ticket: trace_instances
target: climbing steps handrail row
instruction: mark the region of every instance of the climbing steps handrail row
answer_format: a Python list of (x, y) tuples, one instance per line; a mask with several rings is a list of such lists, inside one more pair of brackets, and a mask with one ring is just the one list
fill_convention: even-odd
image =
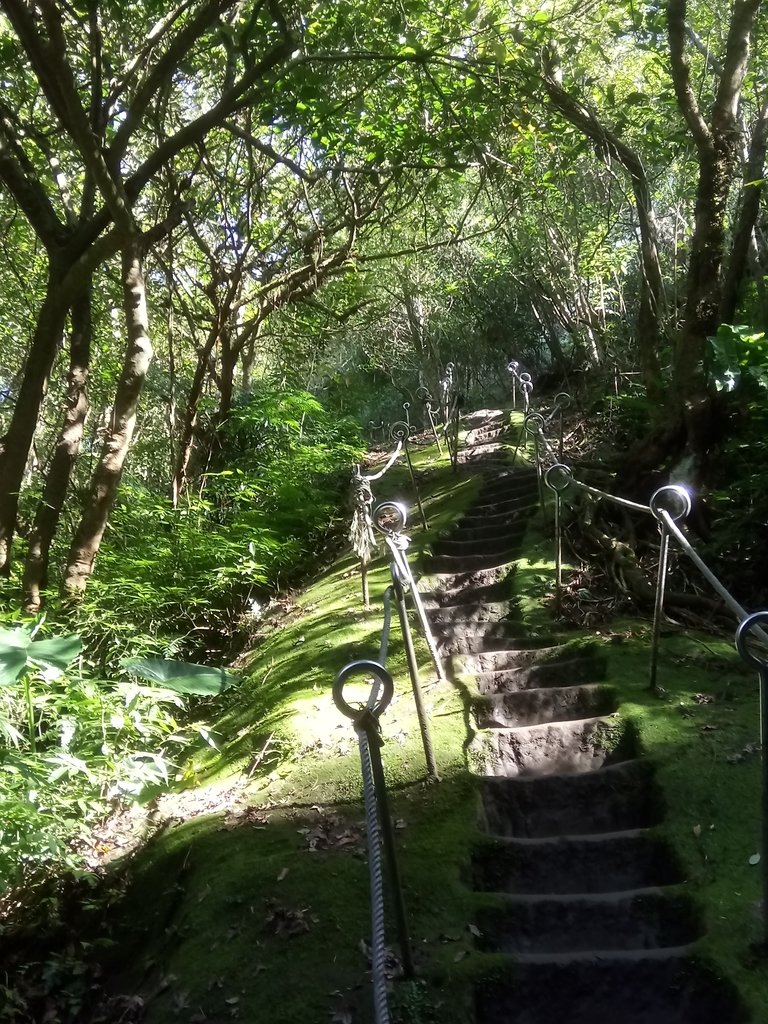
[[(536, 443), (537, 471), (554, 495), (557, 501), (571, 485), (595, 496), (630, 510), (654, 516), (659, 524), (663, 541), (669, 534), (673, 537), (741, 624), (748, 618), (749, 614), (706, 564), (678, 524), (688, 516), (692, 505), (690, 491), (683, 484), (670, 484), (657, 489), (647, 504), (638, 503), (587, 484), (574, 476), (572, 468), (561, 462), (555, 462), (544, 471), (541, 450)], [(537, 413), (527, 415), (525, 422), (525, 430), (539, 441), (548, 455), (554, 459), (555, 454), (543, 431), (543, 417)], [(663, 589), (658, 584), (666, 575), (667, 563), (665, 559), (662, 570), (657, 577), (657, 593), (663, 597)], [(768, 634), (754, 623), (754, 632), (764, 643), (768, 644)], [(556, 472), (562, 475), (559, 484), (553, 479)], [(655, 687), (655, 673), (652, 673), (651, 686)], [(664, 508), (666, 502), (672, 506)]]
[[(737, 619), (736, 646), (742, 660), (758, 672), (760, 703), (761, 755), (761, 808), (762, 922), (764, 941), (768, 947), (768, 656), (768, 634), (760, 625), (768, 625), (768, 609), (749, 614), (724, 585), (697, 552), (680, 525), (690, 513), (692, 503), (690, 491), (683, 484), (670, 484), (657, 489), (646, 506), (587, 484), (573, 476), (572, 468), (558, 459), (544, 432), (545, 420), (541, 414), (528, 412), (525, 418), (520, 437), (525, 433), (532, 437), (542, 507), (544, 483), (554, 495), (556, 586), (556, 612), (560, 611), (562, 587), (562, 548), (561, 501), (565, 492), (573, 486), (632, 511), (655, 516), (660, 532), (659, 559), (656, 582), (650, 658), (650, 688), (656, 689), (659, 642), (669, 558), (669, 543), (672, 537)], [(758, 654), (748, 643), (750, 637), (758, 637), (764, 646)], [(547, 456), (553, 463), (544, 471), (544, 460)]]
[[(414, 495), (424, 530), (429, 528), (410, 452), (410, 444), (414, 427), (410, 419), (410, 401), (403, 404), (405, 419), (394, 422), (389, 429), (389, 437), (397, 443), (382, 469), (374, 473), (363, 474), (361, 464), (355, 465), (352, 478), (352, 513), (349, 536), (353, 549), (359, 560), (363, 605), (366, 611), (370, 606), (368, 567), (376, 542), (371, 512), (375, 500), (371, 484), (382, 479), (394, 465), (401, 453), (404, 453)], [(458, 402), (454, 363), (447, 363), (444, 377), (440, 379), (441, 397), (440, 405), (444, 415), (443, 433), (453, 469), (457, 469), (458, 427)], [(433, 399), (428, 389), (422, 386), (416, 390), (416, 397), (423, 403), (432, 434), (442, 458), (443, 454), (435, 416), (438, 409), (432, 405)]]

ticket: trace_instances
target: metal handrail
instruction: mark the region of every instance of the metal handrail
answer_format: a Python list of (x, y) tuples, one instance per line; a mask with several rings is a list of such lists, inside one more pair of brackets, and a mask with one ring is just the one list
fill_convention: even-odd
[(747, 643), (749, 634), (753, 629), (764, 637), (766, 633), (756, 625), (762, 623), (768, 624), (768, 610), (761, 610), (749, 616), (741, 622), (736, 631), (736, 647), (744, 662), (758, 672), (760, 700), (761, 785), (762, 820), (761, 839), (762, 909), (763, 941), (768, 948), (768, 756), (766, 749), (768, 742), (768, 656), (758, 657), (750, 649)]
[(354, 551), (358, 558), (360, 567), (362, 596), (364, 609), (368, 610), (370, 606), (368, 580), (368, 567), (372, 551), (376, 546), (376, 541), (371, 514), (374, 498), (370, 484), (382, 478), (394, 464), (403, 449), (403, 441), (398, 441), (397, 445), (383, 468), (376, 473), (363, 475), (360, 464), (356, 464), (353, 476), (353, 510), (349, 536)]
[[(627, 499), (587, 484), (574, 476), (571, 467), (556, 461), (546, 472), (542, 473), (540, 444), (546, 449), (547, 454), (554, 458), (555, 454), (544, 433), (545, 420), (539, 413), (528, 414), (524, 422), (525, 430), (533, 436), (538, 472), (555, 496), (556, 534), (560, 528), (560, 500), (566, 489), (572, 485), (595, 496), (632, 511), (654, 516), (658, 521), (661, 535), (660, 556), (655, 599), (650, 671), (650, 686), (655, 689), (659, 634), (668, 565), (668, 539), (671, 535), (736, 617), (739, 623), (743, 622), (749, 615), (700, 557), (676, 522), (686, 518), (690, 511), (691, 501), (689, 491), (682, 484), (673, 484), (657, 489), (647, 505)], [(556, 537), (556, 606), (559, 610), (561, 602), (561, 557), (561, 537)], [(681, 514), (673, 515), (661, 505), (662, 497), (673, 493), (685, 507)], [(554, 486), (548, 471), (557, 468), (567, 479), (565, 486)], [(755, 631), (763, 641), (768, 642), (768, 634), (757, 627)]]
[(386, 501), (377, 506), (373, 513), (373, 525), (383, 537), (391, 553), (391, 564), (397, 568), (397, 576), (410, 593), (421, 627), (422, 633), (428, 648), (439, 679), (445, 681), (445, 673), (417, 584), (407, 556), (407, 551), (410, 541), (404, 532), (407, 521), (407, 510), (403, 503), (395, 501)]
[(410, 434), (410, 423), (407, 421), (397, 421), (390, 427), (390, 434), (393, 440), (396, 440), (405, 452), (407, 466), (414, 491), (420, 515), (424, 529), (428, 529), (428, 524), (422, 503), (419, 489), (414, 470), (409, 448)]

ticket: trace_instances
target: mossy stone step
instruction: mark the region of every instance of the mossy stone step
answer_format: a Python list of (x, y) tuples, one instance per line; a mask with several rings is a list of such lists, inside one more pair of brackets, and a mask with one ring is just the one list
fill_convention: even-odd
[(551, 954), (596, 951), (638, 950), (675, 948), (693, 943), (703, 934), (704, 925), (693, 901), (687, 895), (658, 890), (583, 895), (507, 896), (498, 905), (481, 910), (476, 920), (481, 934), (478, 946), (486, 951), (520, 954)]
[(607, 669), (607, 659), (602, 656), (586, 655), (567, 660), (538, 663), (529, 666), (478, 673), (474, 673), (473, 680), (479, 694), (487, 695), (513, 693), (530, 688), (541, 689), (551, 687), (596, 683), (604, 680)]
[(617, 689), (604, 684), (597, 683), (524, 689), (514, 693), (479, 696), (472, 701), (474, 718), (479, 729), (493, 729), (523, 727), (555, 722), (562, 722), (612, 714), (618, 708)]
[(704, 963), (681, 951), (671, 950), (660, 954), (605, 954), (580, 958), (552, 958), (551, 962), (523, 964), (510, 960), (505, 970), (499, 966), (493, 978), (476, 986), (476, 1015), (483, 1024), (747, 1024), (749, 1018), (734, 987), (720, 978)]
[(511, 600), (489, 601), (482, 603), (468, 603), (455, 606), (432, 607), (428, 609), (428, 617), (433, 626), (437, 628), (445, 625), (463, 627), (480, 623), (495, 623), (507, 620), (514, 616), (516, 611), (516, 603)]
[(640, 758), (607, 766), (597, 771), (556, 775), (504, 777), (486, 777), (481, 784), (482, 822), (487, 832), (498, 836), (540, 838), (559, 836), (581, 836), (647, 828), (659, 824), (664, 815), (664, 802), (650, 763)]
[(521, 894), (595, 893), (673, 885), (684, 881), (684, 872), (675, 853), (667, 843), (644, 829), (583, 837), (559, 836), (544, 839), (490, 838), (479, 844), (472, 857), (472, 871), (475, 890)]
[(627, 720), (597, 717), (581, 720), (549, 723), (512, 729), (487, 730), (476, 734), (469, 746), (470, 761), (474, 772), (484, 776), (501, 776), (507, 779), (552, 775), (593, 773), (600, 769), (638, 756), (638, 744), (635, 731)]

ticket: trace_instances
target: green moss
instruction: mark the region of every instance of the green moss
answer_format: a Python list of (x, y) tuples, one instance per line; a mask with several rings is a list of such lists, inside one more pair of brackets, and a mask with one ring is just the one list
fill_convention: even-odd
[[(239, 665), (245, 680), (211, 727), (220, 750), (197, 753), (187, 773), (192, 794), (233, 794), (239, 811), (228, 818), (220, 812), (169, 826), (134, 859), (126, 909), (118, 930), (119, 960), (109, 965), (114, 987), (149, 993), (145, 1020), (159, 1024), (180, 1013), (194, 1019), (225, 1019), (235, 1011), (244, 1019), (262, 1019), (267, 1006), (270, 1024), (327, 1020), (348, 1010), (356, 1020), (370, 1018), (369, 967), (360, 945), (370, 935), (368, 875), (364, 856), (359, 759), (354, 730), (333, 705), (330, 686), (341, 667), (353, 658), (377, 656), (382, 621), (381, 598), (390, 578), (383, 555), (370, 566), (371, 612), (362, 612), (356, 559), (346, 553), (298, 597), (292, 610)], [(397, 626), (392, 631), (388, 666), (396, 681), (396, 695), (382, 719), (385, 769), (389, 784), (414, 952), (426, 988), (404, 985), (397, 1018), (408, 1022), (431, 1006), (444, 1022), (470, 1020), (469, 994), (459, 969), (471, 946), (472, 894), (461, 875), (475, 837), (474, 781), (467, 771), (463, 744), (465, 708), (455, 687), (437, 681), (424, 643), (416, 639), (423, 686), (442, 783), (426, 787), (424, 756)], [(444, 463), (426, 480), (423, 495), (431, 530), (411, 529), (414, 553), (425, 549), (468, 504), (477, 486), (471, 479), (456, 479)], [(408, 470), (401, 464), (378, 487), (379, 498), (409, 494)], [(419, 461), (427, 464), (431, 454), (419, 451)], [(391, 908), (388, 917), (394, 943)]]
[(649, 632), (635, 621), (617, 625), (605, 645), (610, 652), (609, 673), (621, 693), (621, 713), (634, 722), (644, 751), (653, 759), (668, 809), (660, 831), (671, 843), (686, 867), (687, 889), (702, 906), (707, 929), (699, 949), (738, 985), (760, 1020), (768, 978), (768, 964), (755, 957), (752, 945), (760, 941), (760, 866), (748, 863), (760, 846), (759, 706), (757, 680), (745, 671), (730, 642), (704, 635), (679, 633), (662, 639), (659, 680), (666, 693), (660, 700), (648, 690)]

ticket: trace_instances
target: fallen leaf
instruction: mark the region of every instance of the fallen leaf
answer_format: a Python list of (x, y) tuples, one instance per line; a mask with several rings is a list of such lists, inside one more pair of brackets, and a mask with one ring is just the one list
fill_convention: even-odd
[(287, 875), (289, 871), (289, 867), (284, 867), (280, 872), (277, 877), (277, 882), (282, 882)]
[(465, 958), (468, 954), (466, 950), (463, 950), (456, 953), (452, 961), (456, 963)]
[[(274, 899), (266, 899), (265, 903), (267, 912), (265, 920), (275, 934), (282, 937), (298, 935), (310, 931), (310, 925), (307, 918), (308, 908), (300, 909), (294, 909), (283, 906)], [(316, 918), (310, 917), (311, 921), (316, 922)]]
[(471, 934), (477, 938), (482, 938), (482, 933), (478, 927), (475, 924), (471, 923), (467, 926)]
[(701, 835), (701, 833), (702, 829), (700, 824), (698, 824), (693, 827), (693, 834), (697, 837)]

